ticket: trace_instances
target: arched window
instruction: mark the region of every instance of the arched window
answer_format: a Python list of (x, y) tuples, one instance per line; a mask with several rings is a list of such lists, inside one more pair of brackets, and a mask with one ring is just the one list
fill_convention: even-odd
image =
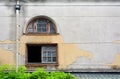
[(56, 31), (56, 27), (54, 23), (52, 23), (54, 22), (46, 18), (42, 17), (38, 17), (34, 19), (29, 22), (27, 28), (26, 29), (26, 33), (38, 33), (47, 34), (58, 33)]
[[(48, 41), (46, 41), (46, 43), (39, 42), (39, 44), (37, 43), (33, 43), (35, 42), (27, 43), (26, 46), (27, 46), (26, 49), (27, 53), (26, 54), (26, 66), (43, 66), (48, 67), (46, 66), (51, 65), (55, 66), (58, 65), (58, 53), (57, 49), (58, 47), (57, 43), (48, 43)], [(38, 16), (29, 21), (28, 25), (27, 25), (25, 33), (29, 35), (30, 33), (30, 35), (33, 34), (31, 35), (38, 34), (45, 34), (46, 36), (50, 34), (56, 35), (57, 33), (56, 26), (53, 20), (48, 17), (44, 16)]]

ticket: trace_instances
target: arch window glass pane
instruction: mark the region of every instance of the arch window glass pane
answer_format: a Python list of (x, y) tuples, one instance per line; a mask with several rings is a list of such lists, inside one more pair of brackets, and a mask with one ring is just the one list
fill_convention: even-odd
[(42, 33), (46, 33), (46, 24), (47, 24), (46, 20), (38, 20), (37, 23), (37, 32)]
[(30, 32), (34, 32), (34, 27), (32, 22), (29, 26), (28, 31)]
[(50, 29), (50, 33), (55, 33), (55, 29), (53, 24), (51, 22)]
[(31, 22), (28, 27), (27, 29), (27, 33), (48, 33), (46, 34), (52, 33), (56, 33), (55, 24), (51, 22), (51, 21), (47, 19), (42, 19), (44, 18), (40, 19), (39, 17), (39, 19), (32, 21)]

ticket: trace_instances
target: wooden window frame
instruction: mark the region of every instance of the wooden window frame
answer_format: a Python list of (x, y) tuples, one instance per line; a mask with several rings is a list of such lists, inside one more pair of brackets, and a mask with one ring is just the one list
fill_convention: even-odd
[[(58, 58), (56, 56), (50, 55), (49, 57), (49, 53), (52, 54), (53, 54), (54, 51), (55, 53), (56, 55), (57, 51), (57, 50), (56, 46), (51, 45), (47, 46), (43, 45), (42, 47), (41, 45), (41, 49), (42, 53), (41, 51), (42, 54), (41, 59), (41, 63), (52, 63), (56, 63), (56, 59), (55, 62), (53, 60), (53, 58)], [(54, 50), (48, 49), (49, 47), (52, 48), (56, 47), (55, 48), (55, 50), (53, 49)], [(45, 58), (47, 61), (44, 61), (44, 57)], [(47, 49), (48, 50), (45, 49), (46, 47)], [(50, 57), (50, 62), (49, 60)], [(43, 50), (43, 48), (44, 48), (44, 49)], [(45, 52), (45, 53), (44, 54), (44, 52)], [(45, 55), (46, 56), (44, 56), (44, 55)], [(55, 51), (56, 51), (56, 52), (55, 52)]]
[[(55, 43), (50, 44), (52, 43), (44, 43), (40, 44), (42, 43), (38, 44), (32, 43), (27, 43), (26, 46), (26, 52), (25, 56), (26, 54), (25, 59), (25, 66), (28, 67), (40, 67), (53, 66), (58, 66), (58, 45)], [(41, 63), (43, 62), (39, 63), (28, 63), (28, 53), (27, 46), (30, 45), (35, 45), (46, 46), (44, 45), (49, 46), (53, 46), (51, 45), (56, 46), (56, 63)], [(42, 59), (42, 56), (41, 57)]]

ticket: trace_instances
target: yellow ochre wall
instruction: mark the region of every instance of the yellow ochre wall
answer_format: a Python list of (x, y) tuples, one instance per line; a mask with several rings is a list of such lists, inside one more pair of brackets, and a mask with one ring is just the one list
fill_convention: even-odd
[[(57, 68), (60, 69), (67, 69), (68, 66), (73, 63), (78, 59), (76, 58), (85, 57), (89, 60), (91, 60), (94, 56), (91, 51), (83, 50), (82, 51), (79, 47), (78, 49), (78, 45), (73, 43), (64, 43), (63, 38), (61, 35), (23, 35), (20, 40), (20, 55), (24, 57), (25, 59), (26, 55), (25, 57), (26, 53), (26, 44), (32, 43), (33, 44), (41, 44), (45, 43), (48, 44), (57, 43), (58, 45), (58, 63), (59, 61), (58, 65), (59, 64)], [(0, 48), (0, 63), (1, 65), (6, 64), (10, 64), (14, 65), (15, 63), (15, 53), (9, 50), (2, 48)], [(115, 56), (115, 57), (113, 61), (110, 61), (112, 62), (104, 65), (114, 68), (118, 67), (119, 69), (120, 65), (120, 54), (118, 53), (114, 54)], [(0, 41), (0, 44), (15, 44), (15, 41), (6, 40), (4, 41)], [(24, 62), (25, 64), (25, 61)]]
[[(48, 44), (57, 43), (58, 45), (58, 63), (59, 61), (58, 69), (67, 69), (68, 66), (73, 63), (77, 60), (77, 58), (81, 57), (85, 57), (89, 60), (91, 60), (94, 56), (94, 55), (91, 51), (85, 50), (80, 50), (82, 49), (78, 48), (78, 45), (73, 43), (64, 43), (63, 38), (61, 35), (23, 35), (20, 40), (20, 49), (21, 55), (25, 57), (26, 49), (26, 45), (27, 43), (30, 44), (28, 43), (37, 44), (50, 43)], [(112, 68), (115, 66), (120, 67), (120, 54), (118, 53), (116, 53), (113, 61), (110, 62), (112, 63), (105, 64), (103, 65), (108, 66)]]
[[(8, 64), (13, 65), (15, 65), (15, 55), (12, 51), (5, 49), (1, 47), (0, 50), (0, 65)], [(6, 40), (4, 41), (0, 41), (0, 44), (4, 45), (5, 44), (15, 44), (15, 41)]]
[[(48, 44), (57, 43), (58, 45), (58, 63), (59, 61), (58, 65), (59, 64), (57, 68), (60, 69), (67, 69), (68, 66), (73, 63), (78, 59), (76, 58), (85, 57), (89, 60), (93, 60), (92, 59), (94, 56), (91, 51), (83, 50), (82, 51), (79, 47), (78, 49), (78, 45), (73, 43), (64, 43), (63, 38), (61, 35), (23, 35), (20, 40), (20, 55), (24, 57), (25, 59), (26, 51), (26, 44), (32, 43), (33, 44), (40, 44), (47, 43), (45, 44), (50, 43)], [(1, 47), (0, 50), (0, 65), (6, 64), (10, 64), (14, 65), (15, 63), (15, 53), (9, 50), (5, 49)], [(117, 68), (115, 67), (119, 68), (120, 66), (120, 54), (118, 53), (114, 54), (115, 56), (115, 57), (113, 61), (110, 61), (112, 62), (104, 65), (111, 67), (112, 68)], [(0, 44), (15, 44), (15, 41), (7, 40), (3, 41), (0, 41)], [(25, 61), (24, 62), (25, 64)]]
[(25, 56), (26, 50), (26, 44), (32, 43), (33, 44), (37, 44), (50, 43), (48, 44), (57, 43), (58, 45), (58, 62), (59, 66), (58, 64), (58, 69), (66, 69), (68, 65), (73, 64), (71, 63), (75, 62), (78, 57), (83, 56), (89, 59), (93, 58), (92, 57), (92, 53), (88, 51), (80, 50), (77, 46), (77, 44), (73, 44), (65, 43), (64, 44), (62, 36), (58, 35), (52, 35), (48, 36), (50, 35), (47, 35), (43, 36), (45, 35), (39, 36), (41, 35), (37, 36), (39, 35), (36, 36), (28, 35), (23, 35), (21, 38), (20, 45), (21, 43), (20, 48), (20, 50), (22, 55)]

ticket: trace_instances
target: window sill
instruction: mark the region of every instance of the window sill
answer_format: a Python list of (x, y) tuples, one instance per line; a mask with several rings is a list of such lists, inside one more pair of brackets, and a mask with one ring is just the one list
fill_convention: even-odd
[(50, 34), (44, 33), (23, 33), (23, 35), (27, 35), (30, 36), (34, 35), (38, 36), (36, 35), (42, 36), (46, 36), (55, 35), (59, 35), (59, 33), (48, 33)]
[(52, 66), (58, 66), (58, 64), (56, 63), (49, 63), (51, 64), (47, 63), (44, 64), (40, 63), (41, 64), (35, 63), (29, 63), (24, 66), (29, 67), (39, 67)]

